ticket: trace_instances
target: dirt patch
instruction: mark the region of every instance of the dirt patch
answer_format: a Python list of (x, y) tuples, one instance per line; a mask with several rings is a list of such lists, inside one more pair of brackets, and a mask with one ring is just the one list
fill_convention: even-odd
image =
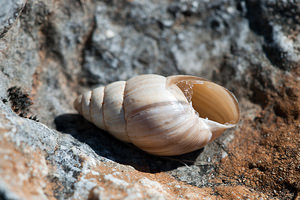
[(235, 137), (229, 148), (228, 152), (229, 156), (223, 159), (218, 167), (218, 172), (223, 181), (233, 185), (244, 185), (246, 186), (281, 199), (295, 199), (299, 196), (300, 186), (300, 121), (299, 117), (300, 99), (300, 89), (299, 91), (300, 82), (297, 78), (300, 74), (300, 69), (296, 69), (291, 75), (285, 75), (281, 77), (282, 85), (278, 87), (276, 92), (268, 95), (272, 97), (262, 111), (257, 114), (255, 120), (249, 120), (245, 115), (242, 127), (235, 133)]

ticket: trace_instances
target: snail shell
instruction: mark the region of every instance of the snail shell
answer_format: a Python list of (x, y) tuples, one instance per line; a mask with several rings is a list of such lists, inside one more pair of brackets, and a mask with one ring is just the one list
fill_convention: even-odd
[(119, 140), (133, 144), (144, 151), (155, 155), (168, 156), (184, 154), (201, 148), (222, 134), (224, 130), (235, 126), (239, 120), (239, 109), (237, 100), (228, 90), (214, 83), (199, 77), (183, 75), (178, 75), (166, 77), (158, 75), (142, 75), (132, 78), (127, 81), (120, 81), (114, 82), (104, 87), (99, 87), (78, 96), (74, 103), (74, 108), (88, 120), (100, 128), (107, 131)]

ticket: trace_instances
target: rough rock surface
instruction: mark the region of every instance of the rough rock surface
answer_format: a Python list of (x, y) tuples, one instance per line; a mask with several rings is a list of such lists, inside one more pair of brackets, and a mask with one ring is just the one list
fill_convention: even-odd
[[(239, 199), (300, 199), (300, 192), (300, 50), (300, 1), (247, 0), (238, 1), (232, 0), (201, 1), (191, 0), (140, 0), (97, 0), (60, 0), (1, 0), (0, 5), (0, 189), (0, 199)], [(148, 155), (131, 145), (123, 144), (83, 119), (72, 107), (73, 100), (80, 92), (117, 80), (124, 80), (141, 73), (174, 74), (192, 74), (207, 78), (225, 86), (236, 95), (240, 103), (242, 119), (238, 127), (227, 131), (218, 139), (201, 150), (177, 157), (159, 157)]]

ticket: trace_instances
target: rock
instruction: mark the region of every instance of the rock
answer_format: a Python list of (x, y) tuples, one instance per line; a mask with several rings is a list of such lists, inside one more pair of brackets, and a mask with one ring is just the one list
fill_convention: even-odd
[(21, 12), (26, 2), (25, 0), (14, 0), (10, 1), (8, 0), (4, 0), (0, 2), (0, 14), (1, 12), (0, 19), (0, 37), (1, 39), (13, 24), (16, 20)]
[(299, 46), (299, 39), (296, 39), (300, 28), (299, 24), (300, 20), (299, 16), (300, 12), (299, 2), (288, 2), (282, 1), (278, 2), (270, 1), (252, 1), (250, 0), (246, 2), (248, 8), (247, 13), (249, 20), (250, 26), (257, 34), (262, 35), (264, 39), (263, 46), (263, 50), (270, 61), (274, 66), (284, 70), (288, 70), (294, 67), (299, 67), (299, 49), (295, 47)]
[[(299, 55), (299, 3), (290, 1), (238, 1), (228, 0), (206, 1), (187, 0), (161, 1), (85, 1), (24, 0), (4, 1), (0, 3), (0, 192), (0, 199), (206, 199), (269, 198), (295, 199), (299, 197), (300, 184), (299, 157), (299, 95)], [(236, 95), (240, 103), (242, 120), (237, 128), (226, 131), (219, 139), (198, 151), (175, 157), (158, 157), (149, 155), (129, 144), (121, 143), (105, 132), (98, 129), (77, 114), (72, 106), (73, 101), (78, 94), (94, 87), (118, 80), (124, 80), (142, 73), (155, 73), (164, 75), (179, 74), (193, 74), (212, 80), (225, 86)], [(9, 94), (8, 88), (21, 88), (13, 100)], [(15, 105), (25, 105), (23, 115)]]

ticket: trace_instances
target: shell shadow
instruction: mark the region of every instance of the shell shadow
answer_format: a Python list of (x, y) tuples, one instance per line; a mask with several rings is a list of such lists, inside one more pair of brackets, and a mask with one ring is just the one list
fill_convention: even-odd
[(165, 171), (169, 171), (177, 168), (183, 166), (193, 165), (199, 154), (204, 150), (202, 149), (189, 153), (178, 156), (164, 157), (158, 156), (154, 156), (146, 153), (140, 150), (132, 144), (126, 144), (116, 139), (110, 135), (106, 132), (98, 128), (94, 125), (86, 120), (78, 114), (64, 114), (56, 117), (54, 121), (57, 130), (63, 133), (69, 134), (81, 142), (85, 143), (91, 147), (98, 155), (122, 164), (129, 165), (140, 171), (154, 173)]

